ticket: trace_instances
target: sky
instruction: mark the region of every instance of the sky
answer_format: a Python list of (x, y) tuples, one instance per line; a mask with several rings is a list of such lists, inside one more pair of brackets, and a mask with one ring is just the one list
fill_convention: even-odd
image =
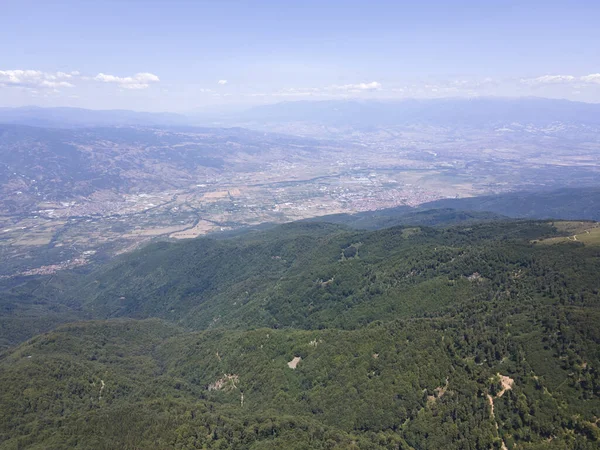
[(264, 0), (161, 1), (153, 0), (0, 0), (0, 106), (71, 106), (98, 109), (125, 109), (181, 112), (204, 111), (294, 100), (319, 100), (340, 98), (383, 99), (493, 96), (538, 96), (600, 103), (600, 1), (554, 0), (487, 1), (429, 0), (414, 1)]

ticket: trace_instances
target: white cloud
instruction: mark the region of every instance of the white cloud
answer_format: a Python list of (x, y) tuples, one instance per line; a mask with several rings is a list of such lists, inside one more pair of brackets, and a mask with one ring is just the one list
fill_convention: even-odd
[(556, 84), (567, 83), (575, 81), (576, 77), (569, 75), (546, 75), (535, 78), (527, 79), (521, 79), (521, 82), (525, 84), (535, 85), (538, 84)]
[(335, 85), (330, 88), (338, 90), (344, 90), (353, 92), (368, 91), (380, 90), (382, 87), (381, 83), (374, 81), (369, 83), (364, 83), (340, 85)]
[(600, 73), (596, 73), (578, 77), (570, 75), (548, 75), (537, 77), (538, 78), (521, 79), (521, 83), (531, 85), (558, 84), (574, 84), (577, 86), (584, 86), (580, 83), (589, 84), (600, 84)]
[(222, 80), (218, 80), (218, 84), (221, 85), (226, 85), (228, 82), (228, 80), (220, 79)]
[(122, 88), (136, 90), (148, 88), (151, 83), (155, 83), (160, 81), (159, 77), (151, 73), (144, 72), (146, 73), (138, 73), (133, 76), (127, 77), (120, 77), (108, 74), (100, 73), (94, 77), (94, 80), (107, 83), (113, 83)]
[(490, 77), (486, 77), (481, 79), (471, 78), (464, 78), (452, 80), (443, 84), (447, 87), (455, 88), (463, 90), (466, 89), (470, 89), (487, 88), (495, 86), (499, 84), (496, 80)]
[(319, 95), (318, 93), (308, 90), (307, 90), (286, 89), (281, 91), (271, 93), (270, 95), (274, 97), (303, 97)]
[(73, 71), (68, 73), (62, 72), (55, 72), (57, 73), (53, 75), (52, 74), (51, 79), (70, 79), (79, 75), (79, 71)]
[(378, 91), (382, 89), (381, 83), (373, 81), (375, 82), (341, 85), (333, 85), (322, 87), (310, 87), (288, 88), (269, 93), (253, 94), (247, 95), (252, 97), (261, 96), (284, 97), (313, 97), (342, 98), (348, 98), (348, 94), (357, 94)]
[(75, 86), (71, 83), (64, 81), (51, 81), (45, 80), (40, 83), (40, 86), (45, 87), (51, 88), (66, 87), (73, 87)]
[(595, 73), (597, 74), (592, 74), (585, 76), (583, 76), (579, 79), (582, 81), (587, 83), (591, 83), (600, 84), (600, 73)]
[(63, 80), (74, 78), (79, 72), (64, 73), (66, 72), (44, 72), (37, 70), (19, 70), (0, 70), (0, 86), (9, 87), (18, 87), (25, 88), (30, 90), (44, 88), (48, 88), (55, 89), (61, 87), (65, 87), (69, 88), (74, 87), (74, 84)]

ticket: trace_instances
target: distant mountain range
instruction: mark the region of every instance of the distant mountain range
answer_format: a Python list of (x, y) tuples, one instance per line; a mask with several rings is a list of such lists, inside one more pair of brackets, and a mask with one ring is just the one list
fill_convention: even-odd
[(600, 104), (595, 104), (556, 99), (527, 97), (523, 98), (465, 98), (384, 100), (364, 100), (291, 101), (253, 107), (244, 111), (224, 113), (197, 112), (186, 114), (141, 112), (122, 110), (93, 110), (67, 107), (43, 108), (33, 106), (14, 108), (0, 108), (0, 123), (52, 127), (122, 126), (126, 125), (167, 126), (219, 124), (227, 127), (235, 124), (264, 123), (309, 122), (332, 126), (372, 127), (377, 126), (426, 125), (456, 127), (474, 127), (507, 125), (513, 123), (540, 126), (558, 123), (600, 126)]
[(0, 108), (0, 123), (9, 124), (17, 124), (42, 127), (66, 128), (104, 126), (159, 125), (186, 125), (190, 123), (189, 119), (182, 115), (171, 113), (155, 113), (124, 110), (94, 110), (68, 107), (44, 108), (33, 106), (14, 108)]
[(554, 99), (528, 98), (485, 98), (463, 99), (457, 98), (435, 99), (414, 99), (395, 101), (360, 101), (356, 100), (334, 101), (293, 101), (255, 107), (238, 116), (240, 120), (271, 122), (312, 122), (332, 126), (349, 126), (360, 127), (409, 125), (416, 124), (438, 126), (461, 127), (499, 126), (514, 123), (539, 126), (560, 122), (573, 124), (600, 125), (600, 104), (594, 104)]

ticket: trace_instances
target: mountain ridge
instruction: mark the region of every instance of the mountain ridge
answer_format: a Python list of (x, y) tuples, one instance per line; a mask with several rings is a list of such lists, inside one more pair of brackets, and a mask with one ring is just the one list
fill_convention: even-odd
[[(598, 243), (568, 240), (572, 232), (586, 233), (580, 222), (501, 221), (436, 229), (425, 227), (395, 227), (368, 232), (323, 223), (295, 223), (225, 241), (200, 240), (183, 243), (157, 243), (126, 256), (60, 291), (62, 299), (79, 303), (93, 321), (65, 324), (0, 353), (0, 432), (0, 448), (156, 448), (378, 448), (397, 449), (462, 448), (594, 449), (598, 441), (598, 343)], [(60, 282), (59, 277), (35, 290), (40, 300)]]
[(579, 123), (600, 125), (600, 104), (541, 97), (476, 97), (472, 98), (446, 97), (433, 99), (421, 99), (417, 98), (370, 100), (351, 99), (341, 100), (305, 100), (287, 101), (255, 106), (237, 112), (231, 111), (215, 113), (211, 115), (210, 111), (185, 113), (136, 111), (120, 109), (98, 110), (73, 107), (42, 107), (38, 106), (0, 107), (0, 123), (10, 123), (36, 126), (67, 127), (116, 126), (120, 125), (173, 126), (203, 126), (218, 124), (230, 124), (242, 121), (312, 121), (330, 125), (398, 125), (414, 123), (465, 124), (470, 120), (473, 126), (485, 124), (519, 122), (539, 124), (557, 122)]

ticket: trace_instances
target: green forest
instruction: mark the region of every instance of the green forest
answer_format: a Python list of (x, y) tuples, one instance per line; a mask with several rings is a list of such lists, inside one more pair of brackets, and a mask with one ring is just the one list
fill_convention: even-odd
[[(26, 277), (2, 281), (0, 307), (0, 449), (529, 449), (600, 449), (600, 240), (596, 222), (513, 220), (491, 214), (462, 215), (443, 210), (433, 213), (417, 213), (411, 223), (366, 231), (348, 227), (340, 217), (330, 223), (314, 221), (297, 222), (220, 239), (203, 238), (179, 242), (157, 242), (89, 270), (82, 268), (45, 277)], [(390, 224), (390, 219), (364, 217), (360, 221)]]

